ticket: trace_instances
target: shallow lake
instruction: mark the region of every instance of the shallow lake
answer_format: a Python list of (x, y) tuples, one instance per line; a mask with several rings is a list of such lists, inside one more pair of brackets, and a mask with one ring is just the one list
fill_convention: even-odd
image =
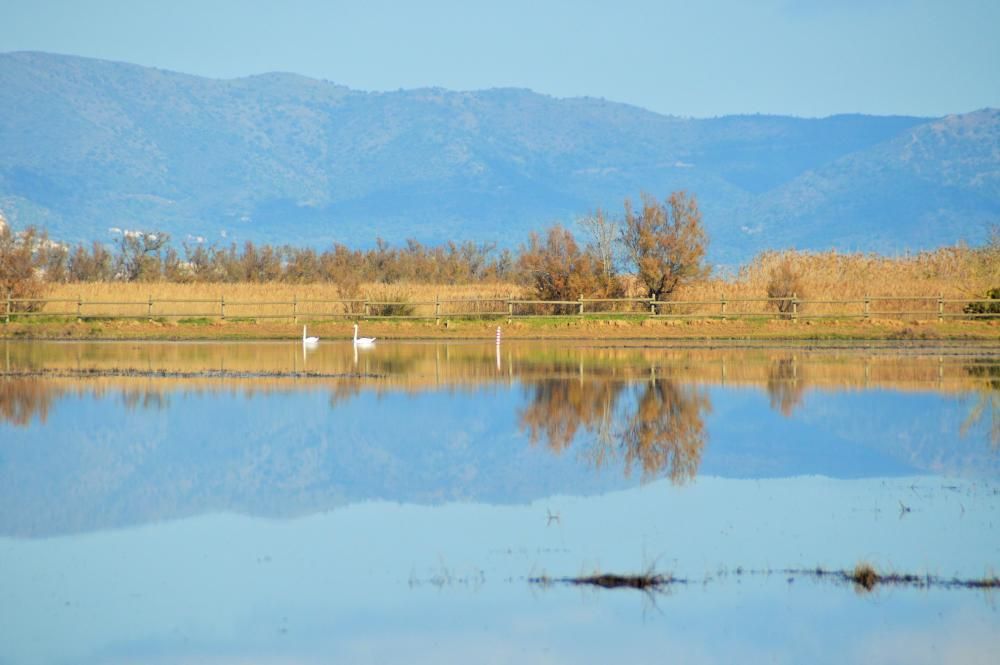
[[(657, 662), (994, 662), (1000, 639), (995, 593), (954, 584), (994, 577), (1000, 559), (1000, 346), (626, 346), (592, 342), (378, 342), (373, 350), (326, 340), (313, 350), (294, 343), (0, 343), (0, 663)], [(563, 578), (648, 572), (673, 579), (658, 589), (609, 589), (575, 585)], [(834, 574), (860, 565), (917, 579), (865, 589)]]

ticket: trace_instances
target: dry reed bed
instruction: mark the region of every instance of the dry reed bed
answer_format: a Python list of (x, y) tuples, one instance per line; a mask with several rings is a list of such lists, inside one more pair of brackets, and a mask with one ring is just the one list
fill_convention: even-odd
[[(50, 285), (45, 298), (63, 299), (68, 302), (48, 304), (44, 311), (51, 314), (66, 313), (76, 315), (76, 301), (105, 303), (126, 302), (134, 304), (85, 304), (81, 311), (84, 316), (146, 316), (218, 317), (221, 313), (221, 300), (225, 300), (225, 313), (228, 318), (292, 317), (293, 313), (304, 319), (319, 319), (363, 314), (363, 300), (404, 304), (410, 315), (434, 316), (436, 299), (442, 301), (440, 312), (444, 315), (458, 315), (506, 312), (505, 299), (526, 297), (524, 288), (505, 283), (453, 285), (398, 284), (364, 284), (356, 296), (346, 296), (336, 284), (236, 283), (219, 284), (203, 283), (182, 284), (163, 282), (140, 283), (99, 282)], [(472, 302), (494, 299), (493, 303)], [(150, 300), (155, 303), (151, 311), (148, 306)], [(170, 301), (205, 301), (201, 302), (174, 302)]]
[[(936, 315), (938, 300), (981, 298), (986, 291), (1000, 284), (1000, 255), (991, 250), (952, 247), (895, 258), (866, 254), (843, 254), (836, 252), (766, 252), (728, 278), (716, 277), (680, 287), (672, 296), (673, 301), (709, 303), (698, 305), (667, 305), (663, 313), (714, 316), (721, 315), (720, 300), (726, 299), (726, 314), (774, 313), (775, 305), (758, 301), (766, 297), (771, 273), (784, 263), (790, 264), (800, 283), (795, 296), (808, 301), (853, 300), (851, 304), (808, 302), (798, 308), (802, 316), (862, 315), (864, 298), (872, 298), (869, 312), (925, 312)], [(75, 301), (130, 301), (135, 305), (86, 305), (83, 314), (110, 316), (143, 316), (149, 312), (148, 301), (154, 299), (153, 316), (175, 315), (188, 317), (219, 316), (221, 298), (226, 299), (226, 317), (292, 317), (291, 302), (296, 301), (296, 313), (305, 319), (362, 314), (361, 303), (312, 302), (360, 298), (372, 301), (409, 303), (404, 312), (419, 316), (434, 316), (436, 300), (442, 301), (438, 310), (444, 317), (506, 311), (505, 299), (533, 299), (531, 287), (505, 282), (454, 285), (409, 283), (365, 283), (350, 295), (336, 284), (238, 283), (113, 283), (50, 284), (46, 297), (72, 301), (47, 305), (46, 313), (76, 313)], [(586, 310), (647, 311), (648, 304), (586, 304)], [(637, 279), (625, 275), (626, 297), (643, 297), (645, 293)], [(962, 303), (945, 303), (945, 313), (960, 314)], [(202, 303), (169, 303), (165, 300), (206, 300)], [(531, 308), (519, 305), (518, 313), (530, 313)], [(284, 304), (239, 304), (250, 302), (279, 302)]]
[[(854, 300), (854, 304), (807, 303), (798, 310), (805, 315), (824, 315), (845, 313), (862, 314), (865, 297), (874, 298), (870, 305), (870, 312), (921, 311), (936, 312), (936, 298), (953, 299), (981, 298), (988, 289), (1000, 285), (1000, 257), (986, 251), (957, 247), (949, 247), (896, 258), (891, 258), (870, 254), (844, 254), (836, 252), (766, 252), (744, 267), (731, 279), (713, 279), (685, 286), (678, 290), (675, 299), (693, 301), (727, 299), (727, 312), (752, 312), (770, 309), (763, 303), (738, 302), (742, 298), (765, 298), (772, 273), (786, 261), (799, 277), (800, 288), (795, 295), (805, 300)], [(945, 313), (960, 313), (963, 305), (945, 302)], [(928, 299), (923, 301), (908, 300), (916, 297)]]

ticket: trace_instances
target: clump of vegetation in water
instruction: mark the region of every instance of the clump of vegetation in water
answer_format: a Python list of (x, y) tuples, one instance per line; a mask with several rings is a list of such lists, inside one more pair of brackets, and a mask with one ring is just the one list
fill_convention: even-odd
[[(788, 583), (794, 582), (796, 576), (823, 579), (852, 584), (859, 593), (868, 593), (883, 585), (902, 586), (917, 588), (974, 589), (1000, 589), (1000, 578), (995, 575), (972, 579), (942, 578), (927, 574), (923, 575), (896, 573), (879, 573), (872, 564), (862, 561), (849, 570), (826, 569), (819, 567), (808, 569), (752, 570), (739, 567), (732, 573), (738, 577), (754, 575), (769, 576), (777, 572), (788, 575)], [(649, 572), (639, 574), (622, 574), (600, 573), (584, 576), (556, 578), (546, 576), (528, 578), (530, 583), (546, 587), (555, 584), (565, 584), (577, 586), (589, 586), (606, 589), (635, 589), (649, 592), (660, 591), (679, 584), (688, 584), (690, 580)], [(713, 578), (707, 577), (703, 582), (707, 584)]]
[(672, 575), (656, 573), (652, 569), (642, 573), (632, 574), (596, 573), (589, 575), (555, 578), (545, 575), (528, 579), (530, 583), (546, 587), (551, 586), (556, 583), (577, 586), (589, 586), (607, 589), (634, 589), (650, 592), (663, 590), (677, 584), (686, 584), (687, 580), (677, 578)]
[(856, 565), (853, 571), (850, 572), (848, 576), (855, 584), (860, 589), (867, 591), (872, 591), (877, 583), (880, 581), (880, 577), (873, 566), (865, 562), (861, 562)]

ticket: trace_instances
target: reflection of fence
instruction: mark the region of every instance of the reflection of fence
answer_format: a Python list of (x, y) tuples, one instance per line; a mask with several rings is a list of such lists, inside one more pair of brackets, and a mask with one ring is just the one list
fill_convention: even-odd
[(946, 298), (940, 296), (868, 296), (848, 299), (758, 298), (727, 298), (693, 301), (660, 301), (650, 298), (580, 298), (573, 300), (540, 300), (513, 298), (457, 298), (416, 301), (404, 300), (389, 301), (364, 298), (346, 299), (240, 300), (157, 298), (130, 301), (6, 297), (4, 321), (19, 320), (25, 317), (60, 317), (81, 319), (126, 318), (140, 319), (199, 318), (229, 320), (289, 319), (293, 321), (346, 318), (440, 319), (455, 318), (521, 318), (545, 316), (606, 317), (631, 316), (685, 319), (861, 319), (886, 318), (931, 319), (1000, 317), (991, 307), (969, 307), (978, 304), (996, 304), (997, 300), (985, 299)]

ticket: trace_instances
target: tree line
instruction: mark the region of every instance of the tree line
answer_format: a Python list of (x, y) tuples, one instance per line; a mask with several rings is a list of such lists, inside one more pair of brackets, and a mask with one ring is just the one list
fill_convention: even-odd
[(7, 224), (0, 228), (0, 289), (16, 298), (38, 297), (46, 283), (135, 281), (202, 282), (230, 283), (239, 282), (334, 283), (348, 294), (364, 282), (462, 284), (507, 281), (533, 286), (539, 298), (549, 300), (572, 300), (583, 294), (593, 297), (618, 297), (625, 294), (624, 272), (636, 275), (650, 297), (666, 300), (680, 284), (708, 274), (704, 260), (708, 242), (695, 196), (676, 191), (662, 201), (644, 193), (637, 206), (625, 199), (623, 215), (615, 217), (600, 209), (579, 221), (579, 230), (585, 241), (582, 245), (572, 230), (558, 223), (540, 234), (532, 232), (516, 251), (496, 248), (495, 243), (451, 242), (431, 247), (410, 238), (403, 247), (394, 247), (379, 237), (372, 249), (360, 250), (337, 244), (324, 251), (300, 247), (247, 243), (222, 247), (184, 242), (179, 252), (171, 243), (169, 234), (159, 231), (124, 231), (112, 246), (98, 242), (72, 247), (51, 240), (45, 232), (31, 227), (16, 234)]

